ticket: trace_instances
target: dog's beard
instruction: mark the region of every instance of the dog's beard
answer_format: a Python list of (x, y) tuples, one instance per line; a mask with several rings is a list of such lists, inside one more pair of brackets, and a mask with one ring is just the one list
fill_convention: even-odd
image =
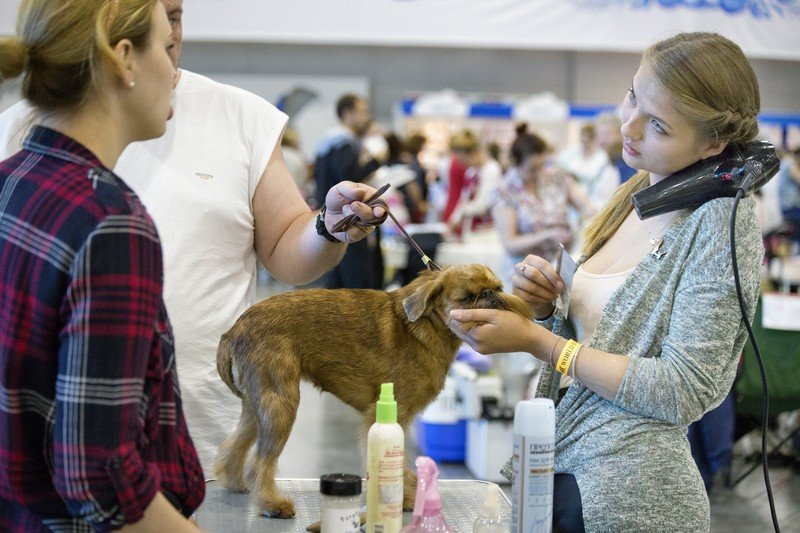
[(471, 308), (476, 309), (495, 309), (513, 311), (524, 315), (528, 313), (527, 309), (520, 306), (521, 301), (509, 294), (504, 292), (498, 292), (491, 295), (477, 298)]
[(504, 309), (508, 310), (508, 307), (502, 299), (498, 295), (494, 295), (489, 297), (480, 298), (476, 300), (475, 305), (472, 306), (472, 308), (479, 309)]
[[(477, 298), (470, 305), (459, 307), (463, 309), (493, 309), (511, 311), (526, 317), (530, 318), (530, 311), (522, 300), (512, 296), (507, 293), (499, 292), (491, 295)], [(476, 326), (482, 324), (482, 322), (469, 321), (462, 324), (462, 328), (466, 331), (469, 331)]]

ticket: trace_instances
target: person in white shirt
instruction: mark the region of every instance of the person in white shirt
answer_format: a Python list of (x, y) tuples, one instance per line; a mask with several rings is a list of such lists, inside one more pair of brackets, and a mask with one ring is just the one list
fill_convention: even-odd
[[(140, 197), (156, 223), (164, 251), (164, 298), (174, 332), (176, 356), (184, 410), (191, 435), (207, 477), (213, 477), (213, 463), (217, 449), (239, 420), (240, 402), (216, 374), (216, 351), (220, 335), (229, 329), (239, 315), (255, 302), (257, 264), (259, 259), (275, 279), (290, 285), (308, 284), (339, 263), (349, 243), (365, 238), (375, 228), (355, 228), (330, 236), (330, 229), (343, 217), (353, 212), (363, 220), (373, 220), (384, 214), (381, 208), (372, 209), (361, 201), (375, 188), (343, 181), (326, 194), (323, 225), (316, 224), (317, 216), (305, 203), (285, 165), (279, 143), (288, 117), (260, 97), (180, 68), (173, 103), (174, 114), (163, 137), (130, 145), (123, 153), (114, 169)], [(18, 150), (30, 120), (30, 105), (22, 101), (0, 116), (0, 156), (4, 159)], [(177, 67), (181, 48), (182, 0), (163, 0), (173, 30), (172, 61)]]
[(591, 124), (586, 124), (581, 127), (580, 134), (580, 145), (562, 150), (558, 158), (558, 163), (561, 168), (573, 175), (588, 193), (593, 189), (603, 170), (609, 162), (608, 154), (598, 145), (595, 126)]

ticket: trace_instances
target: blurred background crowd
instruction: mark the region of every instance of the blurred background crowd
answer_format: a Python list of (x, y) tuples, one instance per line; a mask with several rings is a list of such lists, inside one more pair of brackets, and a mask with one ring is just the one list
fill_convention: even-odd
[[(342, 128), (353, 133), (354, 166), (342, 172), (374, 186), (391, 185), (384, 197), (394, 216), (410, 234), (423, 242), (426, 253), (435, 258), (440, 244), (444, 244), (443, 264), (449, 264), (447, 253), (455, 254), (452, 262), (463, 262), (473, 254), (475, 260), (500, 266), (508, 281), (511, 266), (531, 253), (551, 258), (561, 242), (576, 259), (580, 257), (581, 234), (587, 221), (607, 202), (616, 188), (636, 174), (622, 159), (621, 121), (613, 109), (602, 110), (593, 116), (564, 122), (561, 129), (554, 129), (551, 122), (511, 121), (501, 130), (490, 120), (469, 125), (464, 121), (439, 118), (428, 120), (408, 120), (402, 129), (373, 120), (367, 99), (348, 93), (340, 98), (336, 108), (340, 123), (315, 148), (303, 150), (298, 132), (290, 127), (283, 138), (283, 153), (297, 184), (313, 209), (331, 186), (319, 168), (331, 136)], [(768, 267), (772, 259), (791, 257), (800, 254), (800, 145), (790, 148), (777, 147), (782, 163), (779, 175), (758, 192), (759, 217), (766, 249), (765, 282), (784, 285), (780, 275), (771, 275)], [(388, 288), (407, 282), (422, 264), (394, 223), (388, 221), (370, 243), (373, 273), (369, 288)]]

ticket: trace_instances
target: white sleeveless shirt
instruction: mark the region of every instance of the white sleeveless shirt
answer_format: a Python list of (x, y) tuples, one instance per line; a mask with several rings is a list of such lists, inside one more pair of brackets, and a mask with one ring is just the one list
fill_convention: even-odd
[(288, 117), (262, 98), (238, 88), (221, 84), (193, 72), (183, 70), (175, 92), (174, 113), (162, 138), (132, 144), (122, 153), (115, 170), (139, 195), (156, 223), (164, 253), (164, 297), (175, 338), (176, 357), (184, 410), (190, 432), (207, 477), (213, 475), (213, 459), (222, 440), (234, 430), (239, 417), (241, 403), (220, 379), (216, 369), (216, 350), (220, 337), (255, 300), (257, 258), (254, 247), (254, 220), (252, 198), (272, 153), (278, 146)]

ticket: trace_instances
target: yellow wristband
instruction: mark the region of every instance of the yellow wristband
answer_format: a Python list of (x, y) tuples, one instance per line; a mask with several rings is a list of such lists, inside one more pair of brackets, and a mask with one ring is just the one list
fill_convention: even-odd
[(556, 363), (555, 370), (562, 374), (566, 375), (572, 360), (582, 345), (574, 340), (568, 340), (561, 352)]
[(577, 363), (580, 354), (584, 346), (582, 344), (576, 352), (573, 358), (570, 366), (568, 370), (568, 375), (574, 379), (576, 379)]

